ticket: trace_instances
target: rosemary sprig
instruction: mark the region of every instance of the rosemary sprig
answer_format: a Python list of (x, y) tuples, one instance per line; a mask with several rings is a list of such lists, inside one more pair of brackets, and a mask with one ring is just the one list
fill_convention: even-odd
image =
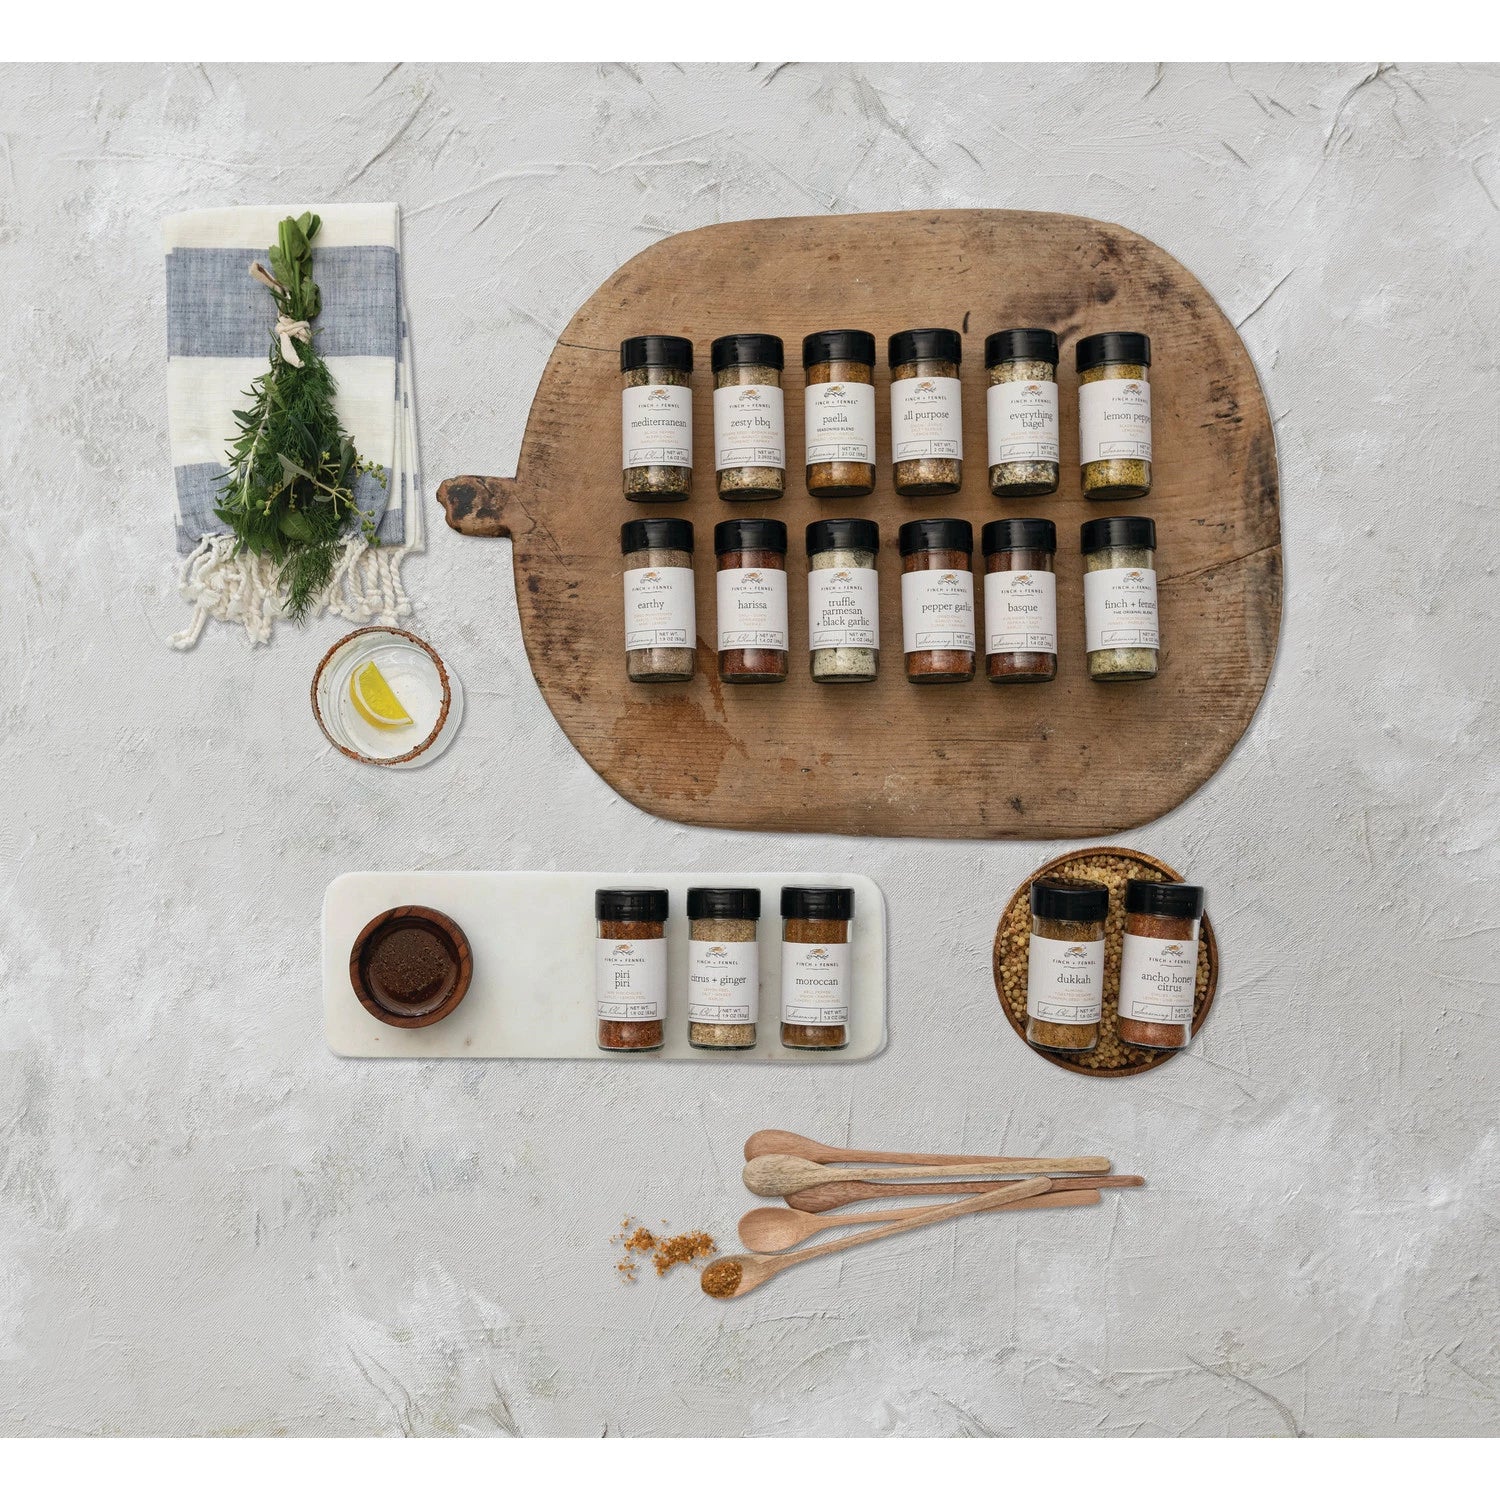
[(384, 467), (361, 459), (333, 409), (335, 382), (312, 343), (311, 324), (321, 310), (320, 290), (312, 277), (312, 242), (321, 226), (319, 215), (307, 213), (280, 221), (277, 244), (269, 249), (270, 275), (257, 263), (250, 273), (270, 289), (279, 317), (269, 350), (269, 369), (250, 385), (247, 409), (233, 412), (240, 432), (229, 448), (216, 514), (231, 528), (242, 549), (273, 559), (288, 613), (299, 623), (331, 580), (344, 536), (356, 522), (371, 545), (378, 545), (374, 522), (356, 506), (354, 485), (361, 472), (385, 478)]

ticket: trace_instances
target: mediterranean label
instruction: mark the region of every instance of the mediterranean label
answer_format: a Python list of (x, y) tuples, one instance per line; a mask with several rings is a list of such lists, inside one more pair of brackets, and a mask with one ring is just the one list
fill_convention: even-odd
[(665, 1019), (666, 1014), (666, 942), (664, 938), (620, 940), (596, 938), (596, 1006), (599, 1020), (646, 1021)]
[(872, 568), (824, 568), (810, 570), (808, 575), (809, 645), (812, 650), (850, 646), (878, 649), (880, 642), (878, 590), (878, 571)]
[(627, 651), (663, 646), (693, 647), (696, 637), (693, 573), (692, 568), (662, 567), (626, 570), (624, 574), (625, 643)]
[(850, 949), (848, 943), (807, 944), (784, 941), (782, 947), (782, 1021), (794, 1025), (829, 1026), (846, 1024), (848, 1019)]
[(692, 462), (692, 399), (690, 387), (675, 385), (625, 387), (622, 392), (622, 433), (623, 467), (627, 469), (652, 465), (690, 467)]
[(962, 459), (961, 380), (951, 377), (919, 377), (891, 382), (891, 412), (892, 452), (894, 461), (925, 458)]
[(1078, 1025), (1096, 1024), (1101, 1019), (1104, 977), (1105, 941), (1069, 942), (1045, 938), (1032, 934), (1029, 940), (1028, 965), (1027, 1014), (1039, 1020)]
[(985, 633), (988, 653), (1032, 652), (1057, 654), (1057, 636), (1055, 574), (1044, 570), (987, 572), (984, 583)]
[(777, 386), (759, 385), (747, 386), (736, 385), (717, 388), (714, 392), (714, 421), (716, 470), (753, 466), (786, 468), (786, 448), (783, 391)]
[(873, 385), (862, 383), (828, 382), (805, 387), (805, 424), (806, 460), (808, 464), (838, 461), (874, 464), (876, 460), (875, 435), (875, 402)]
[(753, 1023), (758, 1020), (759, 996), (758, 946), (756, 942), (715, 942), (689, 940), (688, 1009), (690, 1022), (725, 1023)]
[(972, 573), (966, 570), (923, 570), (902, 574), (902, 606), (904, 651), (909, 652), (947, 649), (971, 651), (975, 649), (975, 618)]
[(1123, 942), (1118, 1012), (1121, 1018), (1147, 1022), (1190, 1024), (1193, 1016), (1198, 953), (1198, 922), (1193, 923), (1191, 938), (1163, 939), (1126, 933)]
[(718, 651), (751, 648), (788, 650), (788, 609), (785, 570), (770, 568), (722, 569), (717, 575)]
[(1086, 572), (1084, 576), (1086, 650), (1090, 652), (1130, 646), (1159, 647), (1159, 635), (1156, 576), (1154, 569), (1114, 568)]
[(1058, 387), (1055, 381), (1008, 381), (989, 386), (987, 395), (988, 461), (990, 465), (1029, 460), (1057, 462), (1059, 457)]
[(1079, 386), (1080, 462), (1084, 463), (1117, 458), (1150, 461), (1152, 457), (1151, 390), (1149, 383), (1142, 380), (1106, 380), (1085, 383)]

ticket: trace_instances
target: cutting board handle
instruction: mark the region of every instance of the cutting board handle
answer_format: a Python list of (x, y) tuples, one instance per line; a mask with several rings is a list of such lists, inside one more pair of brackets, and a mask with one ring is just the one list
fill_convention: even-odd
[(444, 509), (449, 526), (465, 535), (480, 537), (512, 537), (517, 529), (524, 532), (533, 528), (533, 522), (516, 501), (518, 481), (514, 478), (466, 475), (443, 480), (438, 489), (437, 499)]

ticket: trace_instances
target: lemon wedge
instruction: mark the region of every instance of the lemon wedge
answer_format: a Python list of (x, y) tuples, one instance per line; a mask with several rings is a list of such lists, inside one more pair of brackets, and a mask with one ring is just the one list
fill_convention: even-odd
[(353, 676), (350, 687), (351, 703), (360, 716), (373, 727), (380, 730), (391, 730), (411, 725), (413, 721), (374, 662), (369, 662)]

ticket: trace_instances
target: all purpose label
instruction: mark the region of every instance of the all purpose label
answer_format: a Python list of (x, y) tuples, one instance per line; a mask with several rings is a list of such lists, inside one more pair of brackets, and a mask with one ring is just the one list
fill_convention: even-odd
[(895, 461), (925, 458), (962, 459), (961, 380), (950, 377), (920, 377), (891, 382), (891, 411), (892, 453)]
[(664, 938), (621, 940), (598, 938), (596, 942), (596, 993), (597, 1015), (600, 1020), (643, 1021), (666, 1019), (666, 942)]
[(1100, 380), (1081, 384), (1079, 390), (1080, 438), (1080, 462), (1085, 463), (1115, 458), (1152, 460), (1151, 389), (1149, 383), (1139, 380)]
[(754, 942), (715, 942), (690, 940), (688, 974), (689, 1022), (726, 1023), (752, 1023), (758, 1020), (759, 992), (758, 945)]
[(663, 567), (626, 570), (624, 576), (625, 645), (627, 651), (660, 646), (694, 646), (696, 639), (693, 572), (690, 568)]
[(1027, 1013), (1038, 1020), (1067, 1024), (1084, 1025), (1098, 1022), (1101, 1018), (1104, 978), (1105, 944), (1103, 940), (1074, 943), (1044, 938), (1032, 933), (1029, 939)]
[(876, 460), (875, 437), (875, 402), (873, 385), (861, 383), (827, 382), (805, 387), (805, 420), (806, 462), (810, 464), (839, 461), (873, 464)]
[(625, 387), (622, 392), (622, 435), (623, 467), (627, 469), (652, 465), (690, 467), (692, 462), (692, 398), (690, 388), (675, 385)]

